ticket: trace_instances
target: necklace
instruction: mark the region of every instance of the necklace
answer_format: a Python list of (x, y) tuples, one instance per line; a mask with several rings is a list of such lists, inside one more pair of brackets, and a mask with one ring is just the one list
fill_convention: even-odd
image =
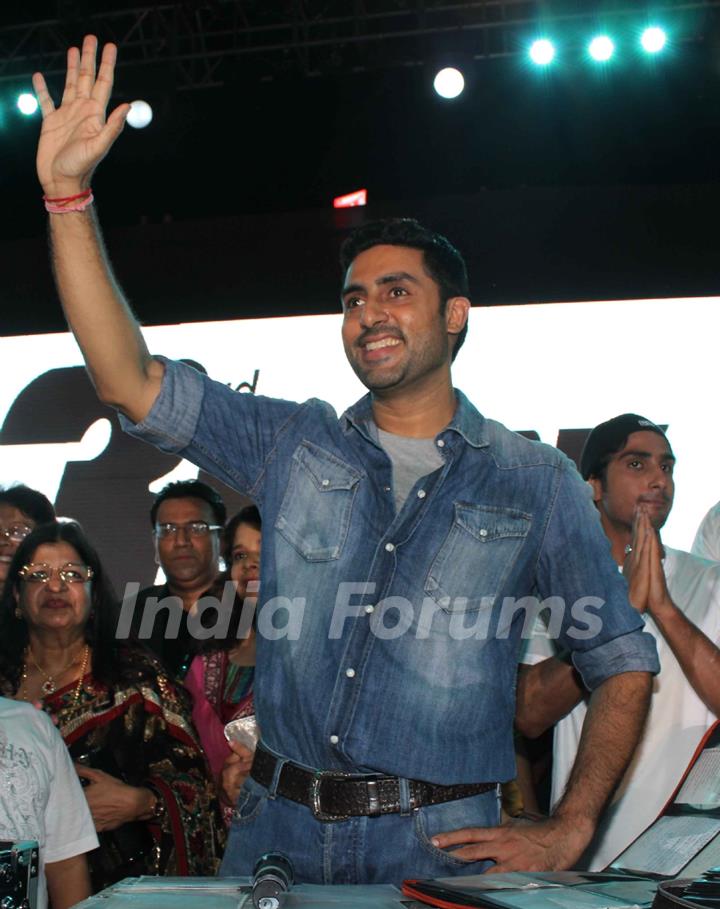
[(73, 695), (72, 704), (73, 708), (77, 706), (82, 689), (84, 677), (87, 669), (90, 651), (89, 645), (86, 644), (85, 648), (79, 676)]
[[(26, 652), (30, 657), (37, 670), (46, 677), (41, 686), (41, 690), (44, 696), (48, 696), (54, 693), (57, 689), (55, 678), (39, 665), (33, 654), (31, 647), (29, 645)], [(89, 645), (86, 644), (83, 650), (82, 662), (79, 683), (74, 694), (73, 706), (77, 703), (82, 685), (82, 681), (86, 670), (89, 657)], [(55, 674), (58, 678), (71, 667), (79, 661), (77, 653), (62, 669)], [(23, 667), (22, 679), (23, 683), (27, 683), (27, 659)]]

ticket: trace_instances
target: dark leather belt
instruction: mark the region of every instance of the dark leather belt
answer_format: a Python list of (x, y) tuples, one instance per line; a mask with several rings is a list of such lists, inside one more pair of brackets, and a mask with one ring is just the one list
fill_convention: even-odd
[[(312, 771), (291, 762), (285, 762), (280, 772), (276, 791), (278, 795), (307, 806), (318, 821), (338, 821), (357, 816), (375, 816), (400, 812), (400, 779), (391, 776), (350, 774), (340, 771)], [(411, 809), (460, 799), (490, 791), (498, 785), (494, 782), (443, 786), (409, 779), (409, 804)], [(256, 751), (250, 774), (260, 785), (270, 788), (278, 761), (276, 757), (259, 745)]]

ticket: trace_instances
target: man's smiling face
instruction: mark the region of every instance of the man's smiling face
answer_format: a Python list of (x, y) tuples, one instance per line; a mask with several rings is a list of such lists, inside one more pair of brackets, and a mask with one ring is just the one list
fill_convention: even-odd
[(421, 381), (433, 373), (447, 369), (450, 359), (450, 346), (447, 322), (437, 284), (425, 271), (422, 250), (397, 245), (376, 245), (358, 254), (348, 269), (342, 294), (344, 318), (342, 334), (346, 355), (355, 372), (366, 387), (374, 392), (403, 389)]

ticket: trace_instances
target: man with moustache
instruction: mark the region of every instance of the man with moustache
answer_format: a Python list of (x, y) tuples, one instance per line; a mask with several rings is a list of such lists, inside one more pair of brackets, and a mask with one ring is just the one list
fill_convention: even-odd
[[(720, 565), (663, 545), (660, 533), (673, 505), (675, 456), (663, 430), (647, 418), (628, 412), (593, 428), (581, 455), (580, 467), (583, 478), (588, 481), (613, 557), (628, 582), (630, 601), (643, 617), (646, 629), (656, 640), (662, 670), (654, 680), (650, 709), (642, 740), (582, 860), (581, 867), (599, 871), (608, 865), (657, 817), (677, 785), (704, 734), (720, 712)], [(562, 798), (578, 748), (587, 709), (587, 694), (574, 670), (559, 656), (520, 670), (517, 723), (522, 732), (535, 737), (559, 719), (555, 732), (552, 803)], [(539, 637), (531, 642), (527, 660), (534, 663), (547, 652), (548, 642)]]
[(157, 561), (166, 576), (166, 583), (145, 588), (138, 593), (137, 598), (128, 600), (122, 608), (125, 615), (132, 606), (132, 630), (160, 658), (175, 677), (182, 680), (187, 672), (194, 653), (194, 640), (188, 625), (188, 617), (198, 601), (208, 592), (217, 578), (219, 570), (219, 539), (226, 517), (224, 501), (216, 491), (200, 480), (170, 482), (157, 495), (150, 512)]
[[(657, 655), (609, 557), (589, 499), (571, 463), (556, 450), (524, 439), (482, 416), (452, 384), (450, 366), (464, 336), (470, 305), (465, 261), (446, 239), (405, 218), (367, 225), (347, 239), (342, 251), (342, 337), (348, 360), (370, 393), (339, 417), (328, 403), (316, 400), (298, 403), (236, 392), (183, 364), (151, 357), (105, 258), (88, 194), (92, 172), (122, 130), (126, 104), (105, 117), (117, 52), (108, 44), (95, 79), (96, 38), (88, 36), (81, 51), (70, 49), (64, 100), (56, 110), (41, 76), (33, 77), (44, 118), (37, 161), (48, 205), (56, 277), (63, 305), (100, 397), (120, 409), (129, 432), (192, 460), (258, 502), (264, 527), (255, 695), (262, 740), (237, 803), (222, 873), (247, 875), (262, 852), (279, 851), (290, 857), (298, 880), (331, 883), (369, 883), (483, 871), (570, 868), (589, 840), (600, 812), (632, 753), (643, 723)], [(569, 606), (589, 594), (605, 600), (602, 628), (592, 640), (576, 641), (570, 607), (565, 612), (562, 635), (594, 696), (571, 786), (552, 818), (533, 826), (499, 827), (498, 784), (515, 776), (512, 728), (516, 666), (523, 616), (495, 635), (502, 601), (535, 593), (563, 597)], [(488, 614), (494, 624), (486, 637), (450, 634), (458, 616), (471, 625)], [(409, 617), (408, 633), (393, 634), (391, 607)], [(427, 600), (433, 607), (432, 624), (418, 628), (418, 611)], [(264, 616), (289, 614), (292, 635)]]

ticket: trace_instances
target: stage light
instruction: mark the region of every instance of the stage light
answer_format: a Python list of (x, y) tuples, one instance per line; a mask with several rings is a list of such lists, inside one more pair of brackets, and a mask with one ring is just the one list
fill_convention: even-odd
[(539, 66), (545, 66), (551, 63), (555, 57), (556, 52), (555, 47), (551, 41), (545, 38), (534, 41), (529, 50), (529, 55), (532, 62)]
[(588, 49), (591, 57), (598, 62), (607, 62), (613, 56), (615, 48), (614, 42), (606, 35), (598, 35), (590, 43)]
[(451, 67), (440, 70), (436, 75), (433, 83), (436, 93), (445, 99), (452, 99), (458, 97), (462, 92), (464, 88), (464, 77), (460, 71)]
[(27, 116), (33, 115), (38, 109), (38, 102), (34, 95), (30, 93), (21, 93), (17, 99), (17, 106), (21, 113)]
[(646, 28), (641, 37), (641, 44), (644, 50), (650, 54), (656, 54), (663, 50), (667, 42), (667, 35), (663, 29), (655, 26)]
[(131, 108), (127, 118), (127, 123), (131, 126), (138, 129), (148, 126), (153, 117), (153, 112), (151, 106), (146, 102), (142, 100), (136, 100), (131, 103)]

